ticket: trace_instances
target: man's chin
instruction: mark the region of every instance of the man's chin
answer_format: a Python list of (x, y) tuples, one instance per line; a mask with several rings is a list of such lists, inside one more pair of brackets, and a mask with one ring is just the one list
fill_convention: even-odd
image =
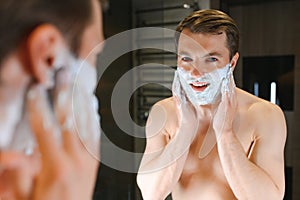
[(218, 105), (220, 103), (221, 99), (221, 94), (219, 91), (218, 93), (213, 96), (214, 97), (208, 98), (204, 98), (200, 99), (198, 98), (197, 102), (192, 103), (197, 106), (201, 106), (202, 107)]

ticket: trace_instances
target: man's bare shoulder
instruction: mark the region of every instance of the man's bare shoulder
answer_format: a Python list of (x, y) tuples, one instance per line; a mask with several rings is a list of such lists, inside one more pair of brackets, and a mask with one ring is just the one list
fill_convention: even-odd
[(170, 97), (159, 101), (156, 103), (155, 104), (153, 107), (159, 107), (164, 109), (168, 115), (171, 114), (173, 114), (173, 116), (176, 112), (176, 105), (173, 97)]
[(264, 114), (268, 115), (273, 114), (281, 115), (283, 113), (279, 106), (263, 99), (255, 96), (243, 90), (239, 89), (237, 89), (237, 92), (238, 104), (240, 108), (248, 110), (250, 112)]
[[(280, 128), (284, 130), (285, 126), (285, 120), (283, 112), (279, 106), (263, 99), (255, 96), (245, 91), (238, 89), (237, 91), (238, 105), (238, 109), (243, 110), (247, 113), (248, 117), (249, 120), (253, 121), (255, 125), (257, 130), (270, 130), (274, 128), (275, 127)], [(267, 133), (269, 131), (262, 131)]]

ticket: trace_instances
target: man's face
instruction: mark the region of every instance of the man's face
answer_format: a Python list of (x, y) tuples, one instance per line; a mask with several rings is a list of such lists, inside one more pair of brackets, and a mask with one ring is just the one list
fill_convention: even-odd
[(226, 36), (225, 32), (218, 34), (211, 34), (191, 33), (188, 29), (184, 29), (181, 34), (178, 43), (178, 58), (177, 62), (178, 66), (178, 71), (181, 83), (190, 100), (194, 99), (196, 105), (203, 105), (213, 103), (219, 95), (221, 83), (229, 70), (229, 51), (226, 45)]

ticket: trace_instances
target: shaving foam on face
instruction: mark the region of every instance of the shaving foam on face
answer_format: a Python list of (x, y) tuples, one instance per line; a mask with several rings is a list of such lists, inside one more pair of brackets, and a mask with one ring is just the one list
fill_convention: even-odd
[[(68, 57), (64, 61), (65, 63), (61, 62), (56, 65), (57, 74), (63, 68), (69, 72), (63, 74), (67, 76), (63, 76), (55, 77), (63, 80), (57, 80), (51, 89), (55, 90), (56, 87), (61, 87), (57, 82), (63, 81), (70, 80), (73, 88), (73, 92), (72, 99), (70, 99), (70, 103), (72, 103), (73, 114), (76, 119), (76, 125), (80, 135), (81, 139), (85, 139), (91, 141), (96, 141), (99, 139), (100, 131), (99, 125), (100, 121), (100, 117), (98, 114), (98, 100), (94, 94), (94, 90), (97, 84), (97, 79), (96, 68), (84, 60), (78, 59), (73, 56), (69, 54)], [(14, 132), (10, 133), (10, 140), (6, 140), (6, 144), (1, 144), (1, 149), (10, 150), (22, 151), (28, 154), (31, 154), (36, 145), (35, 138), (30, 126), (28, 118), (27, 113), (24, 113), (17, 124), (14, 128)], [(87, 133), (86, 126), (94, 126), (92, 133)], [(90, 122), (95, 119), (94, 123)], [(58, 94), (56, 98), (60, 98)], [(58, 135), (58, 139), (60, 139), (60, 135)], [(25, 107), (23, 110), (26, 111)]]
[[(225, 79), (229, 79), (229, 75), (231, 66), (232, 65), (228, 64), (224, 67), (219, 69), (217, 69), (209, 73), (204, 74), (203, 76), (198, 78), (194, 78), (190, 73), (180, 68), (177, 69), (177, 72), (180, 83), (186, 95), (193, 105), (196, 106), (206, 105), (215, 103), (219, 98), (220, 100), (221, 92), (221, 87), (222, 83)], [(194, 82), (201, 82), (206, 83), (208, 84), (207, 88), (203, 91), (202, 92), (198, 92), (192, 89), (191, 84)]]
[[(84, 60), (79, 59), (75, 62), (79, 65), (75, 79), (74, 84), (72, 104), (73, 114), (76, 120), (76, 127), (80, 137), (88, 149), (93, 148), (97, 145), (93, 144), (98, 142), (96, 141), (100, 141), (100, 116), (98, 113), (98, 100), (94, 93), (94, 91), (97, 85), (97, 73), (96, 68)], [(87, 124), (92, 131), (93, 129), (92, 133), (87, 133), (86, 128)]]

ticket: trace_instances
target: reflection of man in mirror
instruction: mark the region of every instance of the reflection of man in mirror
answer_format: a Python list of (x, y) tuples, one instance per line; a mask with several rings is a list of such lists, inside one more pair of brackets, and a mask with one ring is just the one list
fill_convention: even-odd
[[(244, 91), (234, 86), (233, 72), (239, 57), (238, 51), (239, 33), (236, 23), (225, 13), (215, 10), (201, 10), (195, 12), (183, 20), (177, 28), (178, 33), (176, 37), (178, 56), (178, 68), (175, 74), (173, 85), (173, 96), (159, 102), (153, 106), (146, 126), (147, 143), (146, 148), (141, 164), (137, 180), (143, 196), (144, 200), (165, 199), (171, 192), (173, 199), (183, 200), (206, 199), (212, 200), (217, 199), (282, 199), (284, 194), (284, 156), (283, 152), (286, 138), (286, 128), (284, 116), (279, 107)], [(160, 123), (162, 127), (155, 127)]]
[[(0, 62), (0, 185), (0, 199), (37, 200), (52, 200), (56, 199), (75, 200), (92, 199), (99, 163), (95, 157), (100, 151), (100, 140), (95, 139), (95, 154), (91, 155), (83, 144), (84, 139), (80, 140), (78, 135), (87, 137), (92, 134), (100, 135), (98, 116), (93, 103), (97, 104), (93, 91), (96, 85), (96, 57), (102, 48), (94, 48), (104, 40), (102, 26), (101, 2), (97, 0), (9, 0), (0, 2)], [(74, 110), (83, 110), (80, 116), (73, 115)], [(74, 92), (75, 81), (79, 92)], [(60, 140), (54, 136), (59, 136)]]

